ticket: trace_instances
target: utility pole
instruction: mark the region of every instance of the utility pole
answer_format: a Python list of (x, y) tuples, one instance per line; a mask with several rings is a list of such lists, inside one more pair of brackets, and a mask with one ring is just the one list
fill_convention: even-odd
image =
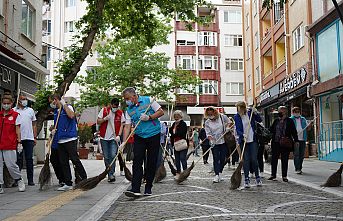
[(337, 2), (337, 0), (332, 0), (333, 3), (339, 16), (342, 23), (343, 25), (343, 15), (342, 11), (341, 11), (339, 6)]

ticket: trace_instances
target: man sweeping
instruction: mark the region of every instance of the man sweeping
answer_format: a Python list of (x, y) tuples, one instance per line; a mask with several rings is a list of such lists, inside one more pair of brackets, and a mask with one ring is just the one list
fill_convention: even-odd
[(73, 107), (65, 102), (66, 101), (57, 94), (49, 96), (50, 107), (54, 109), (54, 125), (57, 121), (58, 111), (61, 110), (60, 117), (58, 121), (56, 132), (54, 129), (52, 132), (54, 134), (54, 138), (52, 148), (57, 148), (58, 156), (59, 161), (62, 168), (62, 172), (64, 180), (64, 185), (56, 190), (60, 191), (67, 191), (72, 189), (72, 177), (69, 162), (70, 159), (74, 165), (76, 171), (80, 176), (82, 180), (87, 178), (86, 172), (81, 162), (77, 153), (77, 141), (78, 137), (77, 132), (77, 124)]
[[(126, 191), (125, 195), (129, 197), (137, 197), (141, 196), (140, 190), (143, 174), (143, 167), (142, 167), (144, 159), (147, 158), (147, 162), (145, 174), (146, 174), (146, 182), (144, 195), (148, 196), (152, 194), (152, 184), (155, 176), (158, 154), (160, 146), (160, 136), (161, 126), (158, 118), (164, 115), (164, 113), (160, 105), (149, 96), (142, 96), (138, 95), (133, 87), (127, 87), (122, 93), (127, 105), (127, 109), (125, 115), (126, 120), (124, 130), (123, 140), (126, 140), (130, 132), (131, 124), (138, 125), (135, 131), (134, 140), (134, 147), (133, 172), (132, 185), (131, 189)], [(124, 148), (122, 144), (120, 148)], [(149, 110), (145, 110), (149, 107)]]

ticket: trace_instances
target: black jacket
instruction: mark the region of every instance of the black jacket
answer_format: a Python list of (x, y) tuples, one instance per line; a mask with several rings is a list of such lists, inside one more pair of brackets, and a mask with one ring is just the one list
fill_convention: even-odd
[[(298, 142), (298, 136), (296, 128), (293, 120), (289, 118), (284, 119), (286, 120), (285, 136), (292, 139), (294, 142)], [(275, 119), (270, 129), (270, 131), (272, 134), (272, 142), (275, 142), (276, 128), (276, 127), (280, 120), (279, 121), (279, 118)]]
[(174, 142), (176, 138), (178, 140), (182, 139), (186, 139), (188, 144), (187, 135), (187, 126), (186, 124), (182, 119), (179, 124), (178, 124), (176, 128), (175, 135), (173, 131), (173, 130), (175, 126), (175, 121), (172, 125), (169, 130), (171, 137), (170, 142), (171, 140), (171, 145), (174, 146)]
[(205, 146), (210, 146), (209, 141), (209, 140), (205, 138), (207, 137), (206, 134), (205, 128), (201, 128), (200, 132), (199, 133), (199, 139), (204, 140), (206, 140), (200, 145)]

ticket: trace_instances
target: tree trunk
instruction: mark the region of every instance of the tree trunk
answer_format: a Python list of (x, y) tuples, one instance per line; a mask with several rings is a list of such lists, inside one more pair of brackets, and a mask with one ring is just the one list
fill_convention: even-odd
[[(100, 23), (94, 22), (91, 26), (88, 34), (85, 38), (81, 51), (81, 55), (79, 59), (75, 61), (72, 67), (70, 74), (67, 75), (64, 79), (62, 83), (57, 86), (56, 93), (57, 93), (62, 96), (66, 85), (67, 83), (67, 89), (68, 91), (70, 85), (77, 75), (78, 71), (79, 72), (82, 65), (88, 55), (94, 41), (95, 36), (99, 31), (99, 27)], [(49, 106), (47, 109), (41, 110), (36, 114), (37, 122), (37, 134), (39, 134), (43, 126), (44, 121), (45, 121), (48, 116), (48, 114), (51, 109)], [(106, 0), (98, 0), (97, 5), (97, 10), (96, 8), (97, 16), (98, 18), (102, 18), (103, 14), (104, 5)]]

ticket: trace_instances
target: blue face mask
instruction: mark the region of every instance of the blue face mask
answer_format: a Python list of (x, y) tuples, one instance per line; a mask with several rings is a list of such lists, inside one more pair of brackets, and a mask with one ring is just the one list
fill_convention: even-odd
[(131, 106), (135, 104), (130, 100), (126, 100), (126, 102), (127, 106)]

